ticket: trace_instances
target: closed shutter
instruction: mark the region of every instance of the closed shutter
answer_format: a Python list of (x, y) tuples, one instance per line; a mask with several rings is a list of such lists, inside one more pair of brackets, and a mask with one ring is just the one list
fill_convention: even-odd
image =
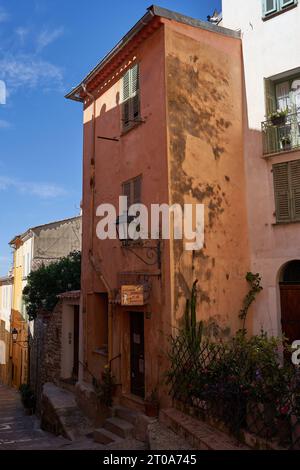
[(287, 222), (291, 220), (291, 213), (289, 191), (289, 179), (288, 164), (286, 163), (279, 164), (273, 165), (274, 190), (275, 194), (276, 216), (277, 222)]
[(293, 219), (296, 220), (300, 220), (300, 160), (290, 162), (290, 175), (291, 195), (292, 211)]
[(277, 0), (263, 0), (263, 13), (264, 15), (268, 15), (277, 11)]

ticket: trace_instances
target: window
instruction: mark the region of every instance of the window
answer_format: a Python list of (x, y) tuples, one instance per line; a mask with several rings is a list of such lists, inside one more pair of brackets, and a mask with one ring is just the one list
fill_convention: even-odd
[[(122, 216), (118, 217), (118, 232), (119, 239), (123, 241), (123, 245), (126, 245), (134, 241), (140, 240), (140, 226), (138, 223), (135, 227), (135, 236), (131, 235), (130, 234), (128, 229), (130, 224), (134, 222), (135, 218), (134, 216), (129, 216), (128, 213), (124, 213)], [(134, 204), (141, 204), (141, 190), (142, 178), (143, 177), (139, 176), (124, 183), (123, 182), (122, 189), (123, 195), (127, 197), (127, 210)]]
[(122, 124), (123, 132), (131, 128), (136, 125), (139, 121), (140, 115), (140, 100), (139, 77), (139, 65), (137, 64), (127, 71), (123, 78), (122, 106)]
[(274, 191), (275, 195), (276, 215), (276, 219), (278, 223), (297, 221), (300, 221), (300, 160), (277, 164), (273, 165)]
[(141, 175), (139, 176), (124, 183), (123, 183), (122, 187), (122, 191), (124, 196), (127, 196), (127, 199), (128, 209), (131, 205), (141, 203), (141, 183), (142, 179)]
[(282, 12), (289, 7), (295, 5), (297, 5), (298, 0), (262, 0), (263, 10), (263, 17), (266, 18), (276, 13)]

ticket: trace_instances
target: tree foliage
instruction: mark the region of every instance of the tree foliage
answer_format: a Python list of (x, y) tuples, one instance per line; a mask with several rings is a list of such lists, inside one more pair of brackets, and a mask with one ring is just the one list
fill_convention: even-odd
[(76, 251), (54, 263), (47, 265), (43, 265), (38, 269), (30, 273), (28, 277), (28, 282), (23, 291), (23, 299), (25, 303), (28, 315), (30, 320), (34, 320), (40, 310), (45, 310), (51, 312), (54, 308), (58, 301), (58, 295), (68, 291), (80, 290), (81, 264), (81, 253)]

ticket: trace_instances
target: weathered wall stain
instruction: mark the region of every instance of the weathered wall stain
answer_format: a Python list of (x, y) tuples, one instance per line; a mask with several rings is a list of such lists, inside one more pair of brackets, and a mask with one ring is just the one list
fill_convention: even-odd
[[(240, 92), (238, 80), (242, 75), (241, 63), (236, 66), (237, 59), (223, 54), (215, 43), (201, 42), (201, 32), (198, 41), (173, 32), (167, 37), (166, 60), (167, 104), (169, 140), (169, 172), (171, 192), (171, 203), (182, 205), (186, 203), (201, 203), (205, 205), (205, 244), (203, 249), (189, 254), (185, 251), (184, 242), (176, 239), (173, 243), (173, 257), (174, 261), (173, 280), (174, 284), (173, 299), (176, 319), (180, 319), (184, 311), (185, 298), (190, 296), (190, 289), (194, 280), (198, 278), (198, 319), (208, 319), (216, 315), (227, 320), (233, 314), (231, 304), (236, 304), (237, 300), (231, 301), (229, 292), (236, 276), (227, 281), (225, 273), (237, 272), (234, 247), (238, 247), (241, 258), (240, 244), (233, 238), (239, 235), (239, 229), (232, 228), (232, 219), (234, 200), (243, 197), (236, 188), (237, 175), (242, 168), (242, 136), (242, 128), (239, 111), (235, 99)], [(243, 287), (239, 280), (239, 293)], [(237, 148), (237, 155), (230, 153)], [(227, 233), (227, 223), (231, 224)], [(239, 307), (234, 305), (237, 312)], [(229, 286), (226, 290), (225, 283)]]

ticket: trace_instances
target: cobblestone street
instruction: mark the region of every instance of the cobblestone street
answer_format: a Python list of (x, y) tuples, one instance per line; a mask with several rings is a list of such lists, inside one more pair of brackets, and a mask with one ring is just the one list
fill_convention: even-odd
[(27, 416), (21, 403), (19, 392), (15, 390), (7, 387), (0, 384), (0, 451), (5, 450), (100, 450), (141, 450), (145, 449), (145, 444), (134, 439), (129, 438), (116, 443), (105, 446), (94, 442), (92, 436), (76, 441), (70, 441), (62, 437), (58, 437), (44, 431), (40, 427), (39, 420), (34, 416)]

